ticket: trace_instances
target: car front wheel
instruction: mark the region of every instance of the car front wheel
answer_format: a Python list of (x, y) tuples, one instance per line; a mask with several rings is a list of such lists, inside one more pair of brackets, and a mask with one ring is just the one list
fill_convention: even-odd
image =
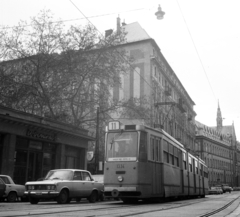
[(90, 196), (88, 200), (89, 200), (90, 203), (95, 203), (98, 199), (98, 193), (95, 191), (93, 191)]
[(60, 204), (64, 204), (68, 202), (69, 198), (68, 199), (68, 194), (67, 190), (63, 189), (60, 193), (58, 197), (57, 198), (57, 202)]
[(10, 202), (15, 202), (17, 198), (17, 194), (14, 192), (10, 192), (7, 197), (7, 201)]

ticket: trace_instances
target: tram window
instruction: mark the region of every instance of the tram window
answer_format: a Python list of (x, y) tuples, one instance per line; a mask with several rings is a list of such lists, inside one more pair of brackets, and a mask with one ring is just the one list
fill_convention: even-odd
[(187, 154), (183, 153), (183, 165), (185, 170), (187, 170), (187, 164), (186, 159), (186, 155)]
[(170, 162), (173, 166), (174, 164), (174, 156), (171, 154), (169, 154), (169, 164)]
[(174, 165), (179, 167), (179, 159), (178, 152), (178, 148), (174, 147)]
[(173, 155), (173, 145), (169, 144), (169, 153)]
[(193, 172), (192, 163), (192, 159), (193, 158), (189, 157), (189, 171), (192, 172)]
[(161, 157), (162, 158), (161, 150), (162, 152), (161, 145), (161, 139), (159, 139), (159, 151), (158, 149), (159, 153), (158, 156), (159, 154), (159, 161), (162, 161)]
[(163, 143), (163, 147), (164, 151), (168, 152), (168, 142), (166, 140), (162, 140), (165, 141)]
[(163, 153), (164, 161), (165, 163), (169, 163), (168, 152), (164, 151)]
[(195, 159), (195, 171), (197, 175), (198, 173), (198, 163)]
[(165, 140), (163, 140), (163, 153), (164, 161), (165, 163), (169, 163), (169, 159), (168, 148), (168, 142)]
[(140, 140), (139, 155), (139, 161), (144, 162), (147, 160), (147, 152), (146, 148), (147, 140), (147, 133), (145, 132), (141, 132), (140, 136)]
[(203, 168), (203, 166), (204, 165), (200, 164), (200, 175), (203, 176), (202, 172)]
[(155, 160), (158, 161), (159, 161), (159, 149), (158, 151), (159, 147), (159, 141), (157, 138), (155, 141)]
[(154, 139), (153, 136), (150, 140), (150, 160), (154, 160)]

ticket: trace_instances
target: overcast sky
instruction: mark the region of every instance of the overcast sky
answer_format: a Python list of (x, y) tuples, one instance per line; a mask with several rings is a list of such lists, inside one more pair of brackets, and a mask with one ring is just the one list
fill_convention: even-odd
[[(118, 16), (127, 23), (138, 22), (157, 43), (166, 59), (180, 80), (195, 104), (194, 108), (197, 114), (195, 119), (208, 126), (216, 126), (216, 121), (218, 101), (219, 100), (223, 118), (223, 125), (229, 125), (234, 124), (238, 140), (240, 141), (240, 99), (239, 82), (240, 78), (239, 74), (240, 68), (240, 0), (234, 0), (137, 0), (89, 0), (89, 1), (77, 0), (0, 0), (0, 25), (14, 26), (21, 20), (29, 20), (30, 17), (35, 16), (39, 13), (41, 9), (50, 9), (53, 13), (56, 19), (69, 20), (75, 20), (66, 22), (65, 25), (79, 24), (84, 26), (88, 21), (83, 16), (89, 17), (89, 19), (98, 30), (104, 34), (105, 30), (110, 29), (116, 29), (116, 18)], [(166, 13), (163, 20), (156, 20), (155, 13), (160, 3), (162, 10)]]

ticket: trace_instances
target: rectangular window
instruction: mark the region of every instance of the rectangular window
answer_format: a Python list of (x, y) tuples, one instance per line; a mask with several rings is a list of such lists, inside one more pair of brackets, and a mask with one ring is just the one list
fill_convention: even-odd
[(189, 171), (192, 172), (193, 172), (192, 163), (192, 159), (193, 158), (189, 157)]
[(187, 170), (187, 166), (186, 157), (186, 153), (183, 153), (183, 166), (185, 170)]
[(154, 138), (151, 138), (150, 141), (150, 160), (154, 160)]
[(168, 142), (165, 140), (163, 140), (163, 150), (167, 152), (168, 152)]
[(178, 148), (176, 147), (174, 147), (174, 165), (179, 167), (179, 161)]
[(165, 140), (163, 140), (163, 147), (164, 161), (165, 163), (169, 163), (169, 159), (168, 146), (169, 145), (167, 141)]
[(198, 174), (198, 163), (196, 159), (195, 162), (195, 173)]
[(169, 163), (168, 152), (164, 151), (163, 153), (164, 161), (165, 163)]
[(171, 154), (169, 154), (169, 163), (173, 165), (174, 165), (174, 156)]
[(159, 161), (162, 161), (161, 156), (162, 158), (161, 149), (162, 151), (161, 146), (161, 139), (158, 140), (159, 148)]
[(158, 151), (159, 147), (159, 140), (157, 139), (155, 139), (155, 160), (158, 161), (159, 161), (159, 154), (158, 156), (159, 153), (159, 149)]
[(147, 141), (147, 133), (145, 132), (141, 132), (140, 136), (140, 140), (139, 155), (139, 161), (144, 162), (147, 160), (147, 151), (146, 147)]

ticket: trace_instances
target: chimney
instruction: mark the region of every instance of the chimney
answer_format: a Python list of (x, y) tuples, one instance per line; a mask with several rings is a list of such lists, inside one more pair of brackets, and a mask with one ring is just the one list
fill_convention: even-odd
[(109, 29), (105, 31), (105, 38), (106, 38), (112, 34), (113, 30), (114, 29)]
[(126, 25), (125, 20), (122, 22), (122, 26), (125, 26)]
[(121, 21), (119, 16), (117, 19), (117, 33), (120, 33), (120, 29), (121, 27), (120, 23)]

